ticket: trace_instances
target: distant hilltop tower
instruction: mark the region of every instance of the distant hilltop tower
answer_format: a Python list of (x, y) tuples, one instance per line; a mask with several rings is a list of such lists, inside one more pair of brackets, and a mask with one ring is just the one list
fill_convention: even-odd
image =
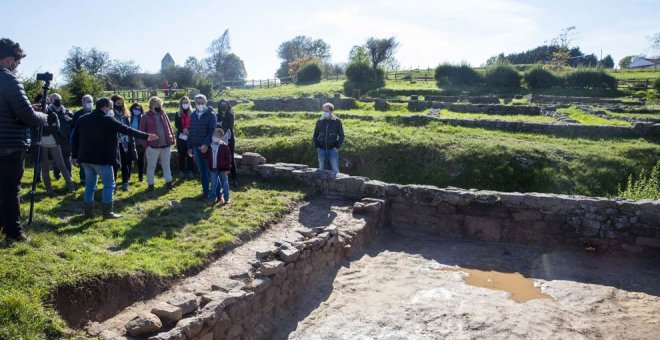
[(161, 70), (166, 70), (171, 67), (175, 66), (175, 62), (171, 55), (170, 55), (168, 51), (161, 61)]

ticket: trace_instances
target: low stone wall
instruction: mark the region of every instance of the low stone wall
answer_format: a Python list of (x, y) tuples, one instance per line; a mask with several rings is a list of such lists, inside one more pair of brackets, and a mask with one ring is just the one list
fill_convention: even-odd
[(539, 106), (521, 105), (482, 104), (459, 104), (446, 102), (428, 101), (420, 101), (412, 100), (408, 102), (408, 110), (415, 112), (423, 111), (430, 108), (435, 109), (446, 109), (450, 111), (465, 113), (477, 113), (503, 115), (541, 115), (541, 110)]
[(474, 104), (500, 104), (500, 96), (424, 96), (425, 101), (432, 102), (434, 101), (441, 102), (453, 103), (458, 102), (468, 102)]
[(322, 104), (329, 102), (333, 104), (336, 110), (343, 109), (351, 109), (356, 107), (356, 103), (355, 98), (341, 98), (340, 96), (330, 97), (321, 96), (316, 98), (279, 98), (253, 99), (254, 109), (272, 112), (273, 111), (309, 111), (313, 112), (320, 111)]
[[(322, 277), (338, 269), (344, 258), (363, 247), (384, 224), (385, 201), (375, 199), (366, 199), (354, 204), (353, 213), (364, 217), (365, 221), (364, 225), (343, 229), (332, 227), (319, 227), (312, 231), (307, 229), (298, 231), (298, 238), (276, 241), (271, 248), (256, 252), (256, 256), (249, 271), (245, 272), (232, 273), (230, 282), (215, 284), (211, 293), (198, 297), (193, 294), (185, 294), (171, 302), (164, 310), (186, 307), (186, 317), (177, 322), (173, 329), (153, 336), (148, 339), (198, 339), (202, 340), (221, 339), (264, 339), (277, 327), (276, 320), (283, 313), (283, 309), (297, 302)], [(157, 316), (146, 314), (138, 317), (146, 322), (159, 320)], [(163, 315), (163, 311), (159, 310), (153, 312)], [(137, 317), (132, 323), (139, 325)]]
[(602, 125), (590, 125), (563, 123), (552, 123), (496, 120), (490, 119), (461, 119), (436, 117), (425, 115), (404, 115), (396, 118), (404, 124), (420, 126), (439, 121), (446, 124), (457, 126), (498, 130), (514, 132), (535, 133), (547, 134), (565, 137), (606, 138), (614, 138), (651, 137), (660, 136), (660, 124), (644, 122), (636, 122), (633, 126), (629, 127)]
[(553, 104), (574, 104), (578, 103), (589, 104), (618, 104), (633, 105), (635, 106), (644, 104), (640, 101), (634, 101), (624, 102), (623, 100), (611, 98), (583, 97), (562, 96), (540, 95), (532, 94), (528, 96), (530, 103)]
[(325, 194), (353, 198), (369, 197), (386, 200), (388, 204), (387, 215), (392, 228), (402, 231), (422, 232), (451, 238), (499, 242), (507, 242), (554, 246), (588, 246), (604, 251), (632, 253), (644, 253), (660, 255), (660, 201), (637, 201), (550, 194), (483, 191), (429, 186), (393, 184), (340, 174), (335, 179), (329, 172), (294, 164), (266, 164), (258, 167), (259, 174), (266, 179), (274, 178), (295, 179), (315, 186)]

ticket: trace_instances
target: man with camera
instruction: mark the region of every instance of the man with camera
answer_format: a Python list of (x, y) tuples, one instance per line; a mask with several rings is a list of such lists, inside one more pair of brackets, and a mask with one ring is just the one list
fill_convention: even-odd
[(20, 198), (19, 194), (21, 179), (23, 175), (25, 152), (29, 144), (27, 136), (29, 127), (42, 127), (46, 122), (47, 116), (40, 112), (35, 112), (28, 99), (21, 83), (15, 75), (22, 58), (26, 56), (20, 45), (4, 37), (0, 42), (0, 222), (5, 234), (4, 246), (8, 246), (15, 242), (30, 242), (23, 232), (20, 222)]

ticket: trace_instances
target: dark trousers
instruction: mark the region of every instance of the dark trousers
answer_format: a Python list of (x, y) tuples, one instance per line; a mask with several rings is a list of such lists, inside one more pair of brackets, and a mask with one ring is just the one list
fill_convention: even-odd
[(188, 155), (187, 141), (182, 140), (178, 137), (176, 144), (178, 156), (178, 168), (180, 172), (185, 172), (189, 171), (192, 172), (194, 168), (194, 162), (193, 158)]
[(143, 176), (145, 171), (145, 151), (144, 147), (140, 144), (136, 145), (137, 157), (137, 162), (138, 178), (140, 182), (143, 180)]
[(17, 151), (6, 156), (0, 157), (0, 224), (3, 228), (6, 236), (12, 238), (17, 238), (22, 232), (22, 228), (20, 224), (20, 197), (19, 193), (21, 180), (24, 170), (24, 151)]
[[(123, 146), (120, 145), (119, 148), (120, 159), (122, 184), (129, 182), (131, 173), (132, 163), (132, 150), (129, 146), (128, 152), (125, 152)], [(114, 178), (116, 183), (117, 175), (117, 169), (115, 170)]]

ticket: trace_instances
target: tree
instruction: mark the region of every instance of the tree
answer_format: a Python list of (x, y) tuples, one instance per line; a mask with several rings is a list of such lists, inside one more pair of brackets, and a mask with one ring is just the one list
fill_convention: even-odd
[(601, 66), (606, 68), (613, 69), (614, 67), (614, 61), (610, 54), (606, 55), (603, 59), (599, 61), (599, 62)]
[(549, 43), (552, 46), (563, 47), (561, 48), (569, 49), (570, 44), (574, 41), (577, 34), (575, 25), (570, 27), (564, 28), (559, 35), (550, 40)]
[(355, 45), (357, 46), (353, 46), (349, 54), (349, 64), (363, 63), (364, 64), (371, 64), (371, 62), (368, 50), (363, 46)]
[(99, 75), (104, 73), (110, 65), (111, 61), (110, 60), (109, 53), (92, 48), (87, 51), (78, 46), (74, 46), (69, 51), (67, 56), (64, 61), (64, 65), (61, 71), (66, 79), (70, 80), (74, 74), (80, 71), (85, 70), (92, 75)]
[(217, 70), (221, 75), (223, 80), (238, 81), (243, 82), (247, 75), (244, 64), (243, 60), (233, 53), (230, 53), (225, 57)]
[(129, 88), (133, 88), (137, 87), (138, 83), (137, 75), (140, 71), (140, 67), (132, 60), (127, 61), (113, 60), (107, 70), (106, 75), (109, 79), (110, 83), (116, 86)]
[(210, 55), (209, 57), (205, 59), (207, 65), (207, 69), (212, 70), (217, 70), (223, 62), (225, 57), (230, 53), (231, 49), (230, 39), (229, 35), (229, 31), (227, 28), (220, 37), (212, 41), (208, 49), (207, 50)]
[(636, 56), (626, 56), (621, 59), (620, 59), (618, 64), (620, 69), (626, 69), (628, 68), (630, 64)]
[(90, 94), (94, 97), (99, 97), (104, 89), (103, 82), (96, 76), (89, 73), (89, 71), (82, 69), (71, 75), (70, 81), (64, 88), (71, 94), (68, 97), (67, 104), (72, 105), (78, 105), (83, 95)]
[(329, 45), (321, 39), (314, 40), (313, 38), (306, 36), (297, 36), (292, 39), (284, 42), (280, 44), (277, 50), (277, 54), (280, 59), (282, 59), (280, 66), (276, 72), (276, 77), (283, 78), (294, 75), (289, 73), (289, 63), (304, 57), (314, 57), (321, 61), (327, 61), (330, 57), (330, 45)]
[(197, 58), (193, 56), (189, 56), (186, 60), (184, 64), (184, 67), (191, 70), (193, 77), (195, 81), (205, 75), (205, 70), (203, 64)]
[(650, 53), (652, 54), (656, 54), (660, 53), (660, 32), (659, 32), (647, 37), (650, 43)]
[(374, 70), (378, 69), (378, 65), (379, 66), (384, 63), (391, 62), (394, 57), (394, 54), (399, 45), (399, 44), (394, 37), (380, 39), (372, 37), (366, 41), (364, 46), (368, 53), (371, 61), (371, 65)]

